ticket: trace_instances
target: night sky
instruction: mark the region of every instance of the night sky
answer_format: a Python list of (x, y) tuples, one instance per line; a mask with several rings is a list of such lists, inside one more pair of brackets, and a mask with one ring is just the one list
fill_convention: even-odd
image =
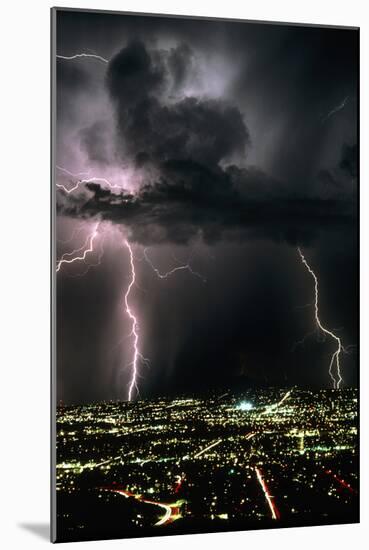
[[(57, 351), (58, 399), (66, 403), (86, 403), (101, 400), (126, 399), (132, 371), (131, 323), (123, 305), (131, 274), (126, 238), (132, 247), (137, 284), (132, 287), (128, 300), (139, 324), (139, 350), (151, 363), (139, 362), (138, 384), (142, 398), (264, 386), (333, 387), (327, 368), (336, 343), (318, 331), (307, 337), (301, 345), (293, 345), (314, 330), (314, 282), (296, 251), (299, 246), (319, 280), (319, 306), (321, 323), (339, 336), (349, 352), (341, 355), (343, 386), (356, 385), (358, 372), (357, 343), (357, 184), (358, 34), (357, 30), (57, 11), (56, 53), (65, 57), (85, 52), (103, 57), (108, 63), (96, 58), (56, 59), (57, 75), (56, 183), (70, 189), (81, 179), (89, 180), (69, 194), (57, 187), (57, 257), (82, 247), (99, 221), (94, 251), (82, 262), (64, 264), (57, 274)], [(162, 280), (151, 266), (163, 273), (185, 264), (191, 265)]]

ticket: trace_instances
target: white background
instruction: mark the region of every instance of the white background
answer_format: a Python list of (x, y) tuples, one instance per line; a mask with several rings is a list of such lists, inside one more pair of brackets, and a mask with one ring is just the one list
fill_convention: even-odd
[[(1, 253), (0, 274), (0, 339), (1, 369), (0, 402), (1, 406), (0, 457), (0, 543), (4, 549), (21, 548), (33, 549), (47, 544), (49, 511), (49, 189), (49, 8), (53, 5), (49, 0), (6, 2), (1, 7), (0, 51), (1, 99), (0, 133), (1, 145), (0, 194)], [(361, 471), (362, 525), (289, 529), (280, 530), (84, 543), (84, 548), (115, 548), (123, 546), (130, 549), (175, 547), (180, 550), (190, 545), (195, 549), (206, 545), (218, 547), (229, 545), (278, 549), (324, 547), (342, 549), (352, 546), (362, 549), (369, 539), (368, 474), (368, 345), (368, 290), (369, 270), (366, 238), (368, 234), (368, 114), (369, 30), (368, 3), (361, 0), (304, 0), (259, 0), (252, 2), (228, 0), (217, 5), (211, 0), (189, 0), (176, 7), (173, 1), (155, 0), (149, 1), (69, 0), (66, 6), (267, 20), (361, 26), (361, 282), (361, 332), (362, 338), (361, 361), (361, 435), (362, 467)]]

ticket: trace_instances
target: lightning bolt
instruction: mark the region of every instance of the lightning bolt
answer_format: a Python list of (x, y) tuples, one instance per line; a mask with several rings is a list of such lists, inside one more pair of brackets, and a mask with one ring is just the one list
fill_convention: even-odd
[(138, 395), (139, 392), (137, 383), (138, 373), (138, 364), (140, 360), (144, 363), (148, 363), (148, 359), (143, 356), (139, 350), (139, 327), (137, 319), (129, 303), (129, 298), (132, 288), (136, 283), (136, 276), (133, 251), (129, 242), (125, 239), (123, 244), (127, 247), (129, 254), (131, 278), (124, 296), (125, 310), (131, 321), (132, 327), (130, 335), (132, 339), (133, 356), (130, 365), (132, 369), (131, 378), (128, 389), (128, 401), (132, 400), (134, 389)]
[(56, 58), (69, 61), (72, 60), (76, 60), (82, 58), (92, 58), (96, 59), (105, 63), (109, 63), (109, 60), (99, 55), (90, 53), (86, 53), (82, 52), (84, 53), (80, 53), (69, 56), (67, 56), (56, 54)]
[(70, 277), (75, 278), (79, 278), (85, 276), (90, 269), (97, 266), (101, 265), (102, 258), (104, 254), (104, 247), (106, 235), (106, 233), (103, 233), (101, 239), (99, 239), (100, 250), (98, 253), (97, 257), (97, 261), (94, 263), (89, 263), (84, 271), (76, 274), (74, 275), (70, 275)]
[(323, 119), (323, 123), (330, 118), (330, 117), (338, 112), (344, 108), (349, 98), (349, 96), (346, 96), (340, 104), (335, 107), (330, 111), (328, 113)]
[[(136, 276), (133, 253), (130, 243), (126, 240), (123, 241), (129, 252), (131, 278), (124, 296), (125, 310), (131, 321), (132, 325), (132, 329), (129, 337), (133, 338), (133, 357), (131, 362), (132, 372), (128, 390), (128, 401), (132, 401), (134, 390), (139, 393), (137, 382), (138, 374), (138, 365), (139, 361), (146, 364), (148, 363), (148, 359), (143, 356), (139, 350), (139, 328), (137, 319), (129, 303), (129, 298), (132, 288), (136, 283)], [(94, 251), (94, 242), (98, 234), (99, 221), (95, 226), (93, 231), (87, 238), (84, 244), (79, 248), (64, 254), (57, 263), (56, 271), (60, 270), (63, 264), (68, 263), (73, 263), (79, 261), (85, 261), (87, 255)], [(102, 182), (109, 186), (111, 189), (116, 188), (123, 189), (121, 186), (111, 184), (106, 178), (90, 177), (92, 178), (78, 180), (74, 186), (68, 189), (63, 184), (56, 184), (58, 188), (62, 188), (68, 195), (77, 190), (81, 184), (92, 182)], [(84, 273), (79, 276), (85, 275), (92, 265), (99, 265), (103, 252), (103, 246), (102, 248), (97, 263), (89, 265)], [(80, 175), (74, 174), (61, 166), (57, 166), (58, 169), (73, 177)], [(75, 254), (82, 253), (79, 255)]]
[[(131, 322), (132, 329), (129, 335), (132, 339), (132, 347), (133, 355), (130, 363), (131, 369), (131, 377), (128, 388), (128, 401), (132, 401), (135, 392), (139, 394), (137, 379), (139, 375), (139, 363), (148, 364), (148, 359), (143, 356), (139, 350), (139, 326), (137, 318), (129, 303), (129, 297), (133, 286), (137, 285), (136, 278), (135, 265), (133, 252), (130, 244), (126, 238), (124, 244), (128, 250), (129, 254), (131, 277), (127, 288), (124, 297), (125, 310)], [(84, 244), (79, 248), (64, 254), (57, 263), (57, 272), (61, 269), (62, 265), (66, 263), (73, 263), (79, 261), (85, 261), (87, 255), (94, 251), (94, 242), (98, 233), (98, 223), (91, 234), (87, 238)], [(199, 278), (204, 282), (207, 282), (202, 275), (193, 270), (189, 262), (183, 265), (180, 265), (165, 273), (161, 273), (154, 265), (147, 253), (146, 247), (144, 250), (144, 258), (160, 279), (165, 279), (177, 272), (185, 270)], [(94, 182), (102, 182), (112, 189), (125, 189), (119, 185), (115, 185), (106, 179), (93, 176), (85, 179), (79, 179), (72, 187), (68, 188), (62, 184), (56, 183), (56, 186), (69, 195), (75, 191), (83, 184)], [(61, 166), (55, 167), (61, 171), (72, 177), (77, 177), (87, 172), (74, 173)], [(78, 275), (83, 277), (92, 266), (100, 264), (103, 252), (103, 247), (102, 247), (96, 264), (90, 264), (84, 272)]]
[[(329, 374), (332, 380), (335, 389), (339, 389), (343, 379), (341, 374), (340, 357), (341, 352), (345, 351), (344, 347), (342, 346), (341, 339), (331, 331), (323, 326), (320, 320), (319, 313), (319, 285), (317, 277), (305, 258), (299, 246), (297, 249), (302, 262), (314, 280), (314, 290), (315, 294), (314, 305), (314, 309), (315, 323), (322, 333), (331, 337), (335, 341), (337, 346), (336, 349), (332, 355), (329, 366)], [(334, 364), (336, 367), (337, 379), (333, 374), (333, 368)]]
[[(62, 189), (65, 193), (70, 194), (77, 190), (80, 186), (85, 184), (92, 183), (102, 183), (111, 189), (115, 189), (124, 190), (123, 186), (116, 184), (112, 184), (108, 179), (94, 176), (89, 178), (83, 179), (78, 179), (76, 183), (72, 187), (68, 188), (64, 185), (56, 182), (56, 187)], [(74, 174), (63, 168), (57, 167), (60, 170), (74, 177), (78, 177), (79, 174)], [(83, 172), (79, 173), (83, 175)]]
[(158, 268), (157, 269), (148, 255), (148, 248), (145, 248), (143, 252), (145, 261), (146, 261), (160, 279), (166, 279), (175, 273), (179, 271), (187, 271), (193, 275), (201, 279), (205, 284), (206, 280), (200, 273), (193, 270), (189, 263), (182, 265), (177, 266), (170, 270), (164, 273), (160, 272)]
[[(84, 262), (87, 256), (94, 251), (94, 242), (98, 234), (98, 229), (100, 222), (97, 222), (94, 227), (93, 231), (87, 238), (84, 244), (79, 248), (67, 253), (63, 254), (57, 263), (56, 269), (57, 273), (61, 268), (63, 264), (70, 264), (76, 262), (82, 261)], [(81, 252), (81, 255), (75, 255)]]
[(86, 171), (75, 173), (71, 172), (65, 168), (62, 167), (58, 165), (56, 165), (56, 169), (57, 169), (72, 177), (77, 178), (79, 178), (79, 176), (87, 175), (91, 172), (88, 171)]

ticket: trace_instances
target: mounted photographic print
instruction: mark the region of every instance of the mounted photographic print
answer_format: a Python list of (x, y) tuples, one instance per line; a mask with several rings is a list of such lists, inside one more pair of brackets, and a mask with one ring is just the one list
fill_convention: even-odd
[(52, 10), (52, 540), (57, 542), (348, 523), (359, 522), (358, 409), (358, 93), (359, 29), (353, 28), (121, 13), (57, 8)]

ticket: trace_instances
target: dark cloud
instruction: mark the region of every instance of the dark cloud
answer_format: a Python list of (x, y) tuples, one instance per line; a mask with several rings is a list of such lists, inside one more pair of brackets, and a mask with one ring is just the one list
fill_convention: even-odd
[[(340, 148), (344, 134), (353, 139), (352, 126), (356, 119), (355, 97), (357, 86), (357, 69), (358, 39), (357, 34), (347, 29), (326, 29), (311, 27), (304, 28), (283, 26), (276, 26), (268, 31), (268, 39), (263, 45), (256, 30), (256, 46), (248, 50), (248, 61), (240, 67), (232, 92), (242, 106), (245, 95), (258, 114), (258, 122), (255, 126), (256, 139), (262, 139), (272, 131), (274, 136), (267, 158), (263, 158), (264, 166), (276, 176), (290, 181), (292, 186), (309, 186), (317, 171), (321, 168), (326, 156), (328, 142), (331, 150), (335, 147)], [(345, 97), (349, 98), (344, 108), (327, 120), (326, 115), (343, 102)], [(232, 48), (242, 47), (244, 39), (236, 34), (232, 39)], [(337, 123), (342, 130), (337, 134)]]
[(322, 185), (327, 187), (332, 186), (336, 188), (339, 187), (339, 182), (335, 179), (333, 175), (330, 171), (325, 169), (326, 170), (320, 170), (317, 176), (318, 177), (318, 181), (322, 183)]
[(104, 121), (98, 120), (88, 127), (82, 128), (79, 132), (80, 146), (83, 151), (87, 153), (89, 159), (94, 162), (103, 163), (101, 164), (108, 163), (111, 158), (110, 142), (109, 137), (109, 125)]
[(341, 156), (336, 166), (331, 170), (326, 169), (320, 170), (317, 177), (317, 181), (323, 185), (323, 193), (327, 196), (328, 194), (336, 196), (345, 196), (346, 200), (354, 199), (356, 192), (356, 186), (351, 185), (357, 178), (357, 145), (351, 145), (343, 144), (341, 151)]
[(351, 146), (346, 144), (344, 144), (342, 148), (342, 155), (341, 160), (339, 165), (341, 170), (352, 178), (356, 178), (358, 173), (357, 160), (358, 162), (358, 150), (356, 144)]
[[(176, 47), (171, 49), (168, 56), (168, 65), (169, 71), (172, 77), (172, 88), (173, 92), (180, 90), (183, 85), (187, 82), (189, 76), (194, 69), (195, 61), (193, 52), (187, 43), (182, 43)], [(194, 73), (190, 76), (194, 77)]]
[(79, 64), (68, 63), (66, 60), (60, 60), (56, 68), (56, 80), (58, 89), (57, 112), (58, 120), (65, 123), (69, 119), (70, 121), (78, 119), (78, 103), (77, 99), (88, 90), (91, 84), (91, 77), (84, 67)]
[(205, 166), (189, 160), (172, 161), (164, 162), (160, 167), (162, 177), (158, 182), (145, 184), (135, 196), (127, 193), (116, 194), (94, 183), (86, 184), (91, 196), (77, 199), (60, 209), (64, 214), (87, 218), (97, 216), (129, 228), (132, 240), (147, 245), (166, 242), (187, 244), (194, 236), (201, 237), (209, 243), (225, 238), (232, 240), (267, 238), (276, 241), (284, 241), (294, 245), (310, 243), (319, 235), (320, 231), (330, 226), (343, 226), (352, 222), (351, 200), (325, 197), (289, 195), (283, 185), (255, 169), (241, 169), (234, 166), (224, 169), (211, 170)]
[[(191, 63), (190, 50), (183, 45), (169, 52), (169, 59), (164, 58), (162, 52), (148, 50), (142, 42), (134, 41), (118, 53), (111, 61), (108, 68), (107, 85), (116, 107), (120, 142), (123, 149), (122, 156), (126, 159), (127, 152), (141, 164), (143, 159), (156, 163), (173, 159), (189, 159), (208, 166), (214, 166), (235, 154), (244, 155), (250, 140), (249, 133), (241, 113), (237, 107), (224, 100), (204, 99), (196, 97), (189, 97), (176, 102), (165, 101), (164, 92), (172, 80), (178, 85), (183, 81), (187, 64)], [(176, 66), (178, 56), (180, 60)]]
[(130, 105), (139, 103), (142, 100), (154, 94), (163, 84), (165, 76), (164, 67), (159, 56), (154, 60), (150, 55), (143, 42), (137, 40), (131, 42), (117, 54), (114, 57), (109, 64), (107, 76), (108, 87), (113, 98), (117, 100), (120, 106), (123, 110)]
[[(215, 242), (225, 237), (234, 239), (266, 237), (275, 241), (284, 241), (294, 244), (312, 243), (321, 230), (330, 225), (345, 225), (353, 218), (349, 197), (342, 194), (336, 197), (329, 189), (342, 186), (334, 170), (322, 169), (312, 178), (304, 175), (305, 184), (269, 176), (261, 168), (222, 164), (235, 156), (244, 160), (251, 139), (242, 114), (237, 106), (228, 101), (190, 97), (174, 101), (169, 100), (166, 94), (172, 83), (181, 84), (192, 67), (193, 57), (191, 50), (183, 44), (169, 51), (169, 56), (158, 49), (150, 50), (142, 41), (134, 40), (122, 49), (109, 63), (106, 82), (116, 110), (117, 128), (117, 141), (115, 145), (125, 159), (129, 156), (140, 169), (155, 166), (155, 179), (148, 168), (146, 175), (146, 181), (135, 195), (111, 193), (97, 184), (86, 185), (91, 195), (84, 199), (72, 200), (60, 210), (66, 214), (85, 217), (98, 216), (129, 228), (133, 240), (145, 244), (168, 242), (187, 243), (195, 236), (202, 236), (207, 242)], [(106, 146), (102, 140), (104, 127), (98, 122), (81, 132), (81, 139), (92, 160), (103, 160)], [(353, 148), (343, 147), (339, 168), (349, 172)], [(295, 168), (300, 160), (294, 159)]]
[[(62, 207), (64, 213), (86, 217), (99, 215), (103, 218), (129, 227), (133, 238), (142, 243), (163, 242), (189, 242), (196, 234), (212, 242), (223, 238), (266, 237), (295, 244), (313, 241), (328, 224), (341, 225), (352, 219), (351, 196), (346, 192), (338, 173), (352, 171), (353, 149), (344, 146), (338, 166), (333, 170), (326, 168), (316, 169), (320, 144), (328, 134), (318, 117), (301, 125), (306, 116), (311, 118), (315, 85), (320, 78), (323, 89), (329, 89), (332, 85), (326, 75), (327, 63), (338, 81), (336, 58), (349, 40), (352, 51), (353, 41), (346, 33), (337, 50), (335, 36), (322, 37), (316, 29), (303, 31), (279, 29), (270, 37), (279, 41), (277, 50), (262, 47), (259, 56), (266, 71), (266, 91), (271, 78), (284, 113), (288, 94), (290, 115), (284, 117), (288, 124), (293, 124), (294, 114), (300, 113), (300, 134), (296, 140), (296, 129), (290, 131), (293, 138), (277, 144), (280, 154), (280, 164), (287, 167), (275, 173), (283, 172), (285, 177), (270, 176), (260, 168), (245, 165), (246, 154), (251, 145), (251, 139), (243, 114), (234, 102), (224, 99), (190, 97), (174, 100), (168, 94), (173, 86), (179, 89), (194, 68), (194, 53), (184, 42), (166, 51), (151, 47), (137, 39), (131, 41), (112, 58), (107, 69), (106, 83), (116, 111), (117, 130), (115, 147), (125, 162), (128, 158), (143, 171), (145, 182), (135, 196), (113, 194), (94, 184), (87, 186), (93, 194), (86, 200)], [(99, 122), (81, 132), (82, 143), (93, 160), (103, 160), (106, 148)], [(248, 88), (261, 81), (251, 56)], [(326, 48), (328, 59), (320, 63), (317, 52), (322, 45)], [(301, 58), (315, 68), (308, 72), (301, 65)], [(310, 95), (309, 113), (300, 101)], [(236, 34), (233, 40), (241, 46), (242, 38)], [(240, 165), (225, 163), (234, 159), (240, 160)], [(235, 86), (241, 86), (242, 72)], [(346, 64), (347, 51), (341, 59)], [(284, 71), (289, 71), (288, 81)]]
[(91, 82), (91, 78), (88, 72), (83, 69), (80, 65), (77, 65), (66, 62), (61, 62), (57, 64), (57, 74), (56, 76), (58, 84), (61, 88), (65, 88), (73, 91), (74, 92), (84, 90)]

